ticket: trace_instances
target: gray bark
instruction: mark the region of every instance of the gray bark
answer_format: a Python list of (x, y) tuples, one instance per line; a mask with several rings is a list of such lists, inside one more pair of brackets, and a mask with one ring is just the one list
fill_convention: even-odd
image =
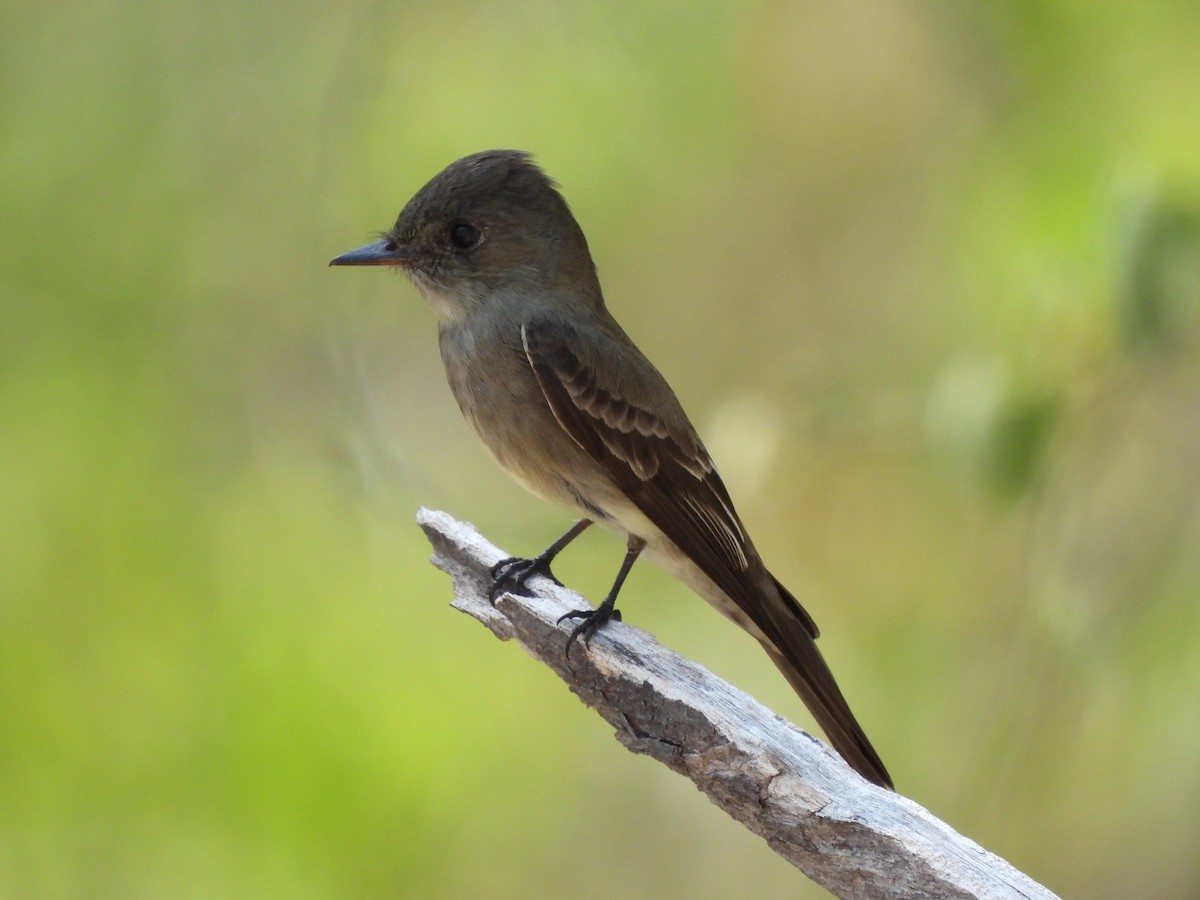
[(615, 729), (617, 739), (633, 752), (647, 754), (690, 779), (719, 807), (763, 839), (779, 854), (839, 898), (1025, 898), (1047, 900), (1056, 896), (1002, 859), (959, 834), (915, 802), (865, 781), (828, 747), (702, 667), (673, 653), (645, 632), (622, 622), (608, 622), (585, 646), (578, 641), (567, 659), (563, 649), (572, 623), (556, 624), (562, 613), (586, 606), (581, 596), (542, 577), (531, 581), (536, 597), (501, 596), (494, 608), (489, 601), (489, 567), (506, 556), (472, 527), (443, 513), (421, 509), (417, 519), (434, 547), (433, 562), (454, 579), (454, 607), (478, 619), (502, 640), (514, 639), (531, 655), (548, 666)]

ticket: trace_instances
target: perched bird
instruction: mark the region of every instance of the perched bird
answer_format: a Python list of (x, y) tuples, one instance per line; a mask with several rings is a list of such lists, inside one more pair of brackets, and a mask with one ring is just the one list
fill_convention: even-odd
[(431, 305), (438, 319), (440, 348), (449, 384), (462, 412), (498, 463), (528, 490), (578, 513), (583, 518), (537, 558), (504, 560), (493, 569), (493, 602), (503, 591), (521, 592), (533, 574), (548, 574), (555, 555), (596, 520), (627, 536), (627, 553), (610, 592), (596, 610), (574, 611), (563, 618), (579, 618), (566, 647), (619, 615), (614, 604), (622, 584), (638, 555), (645, 553), (757, 639), (806, 704), (839, 753), (867, 780), (891, 788), (887, 771), (856, 720), (815, 643), (819, 632), (812, 618), (766, 568), (738, 516), (711, 459), (669, 385), (607, 310), (585, 236), (556, 186), (524, 151), (490, 150), (462, 158), (437, 175), (410, 200), (391, 229), (373, 243), (335, 258), (330, 265), (383, 265), (403, 269)]

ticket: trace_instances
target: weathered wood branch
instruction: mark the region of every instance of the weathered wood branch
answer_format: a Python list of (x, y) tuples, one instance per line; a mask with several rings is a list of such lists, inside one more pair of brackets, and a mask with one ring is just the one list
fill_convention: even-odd
[(434, 546), (433, 562), (453, 577), (456, 608), (478, 619), (502, 640), (512, 639), (559, 675), (577, 695), (615, 728), (617, 739), (633, 752), (647, 754), (689, 778), (719, 807), (769, 843), (774, 850), (814, 880), (841, 898), (1024, 898), (1050, 900), (1055, 895), (995, 855), (962, 836), (913, 801), (866, 782), (826, 746), (710, 672), (668, 650), (647, 633), (625, 623), (609, 622), (585, 647), (577, 643), (568, 658), (563, 654), (570, 624), (556, 625), (563, 612), (583, 607), (582, 597), (541, 577), (533, 583), (537, 597), (502, 596), (494, 608), (488, 601), (489, 567), (506, 555), (470, 526), (440, 512), (421, 510), (417, 519)]

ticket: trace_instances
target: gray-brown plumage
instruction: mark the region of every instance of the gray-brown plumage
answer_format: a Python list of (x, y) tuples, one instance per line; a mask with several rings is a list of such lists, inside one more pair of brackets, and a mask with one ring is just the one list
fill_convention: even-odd
[(495, 150), (476, 154), (455, 162), (421, 189), (402, 211), (394, 227), (373, 244), (333, 259), (335, 265), (393, 265), (406, 271), (438, 316), (441, 352), (450, 386), (464, 415), (501, 466), (529, 490), (579, 513), (584, 520), (534, 560), (507, 560), (495, 569), (496, 590), (520, 590), (533, 572), (549, 573), (549, 560), (594, 519), (626, 534), (630, 549), (615, 585), (598, 610), (571, 614), (584, 620), (571, 634), (585, 637), (614, 614), (617, 590), (638, 554), (644, 552), (760, 641), (841, 754), (865, 778), (891, 788), (889, 775), (851, 712), (815, 643), (819, 631), (810, 616), (767, 570), (746, 533), (712, 461), (668, 384), (606, 310), (586, 239), (558, 190), (525, 152)]

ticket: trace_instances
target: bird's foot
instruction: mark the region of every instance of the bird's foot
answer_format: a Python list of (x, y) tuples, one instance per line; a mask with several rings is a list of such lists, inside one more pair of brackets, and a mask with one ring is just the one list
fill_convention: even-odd
[(530, 559), (515, 557), (511, 557), (500, 560), (488, 570), (493, 582), (489, 592), (489, 599), (492, 605), (506, 592), (521, 596), (531, 596), (527, 585), (528, 580), (536, 575), (543, 575), (561, 587), (562, 585), (550, 570), (550, 560), (543, 557), (537, 557)]
[(604, 602), (597, 609), (574, 610), (563, 615), (556, 621), (559, 625), (565, 620), (578, 618), (582, 620), (572, 631), (568, 639), (565, 650), (565, 655), (569, 656), (572, 644), (580, 637), (587, 646), (593, 633), (609, 621), (621, 621), (621, 612), (617, 610), (612, 602)]

